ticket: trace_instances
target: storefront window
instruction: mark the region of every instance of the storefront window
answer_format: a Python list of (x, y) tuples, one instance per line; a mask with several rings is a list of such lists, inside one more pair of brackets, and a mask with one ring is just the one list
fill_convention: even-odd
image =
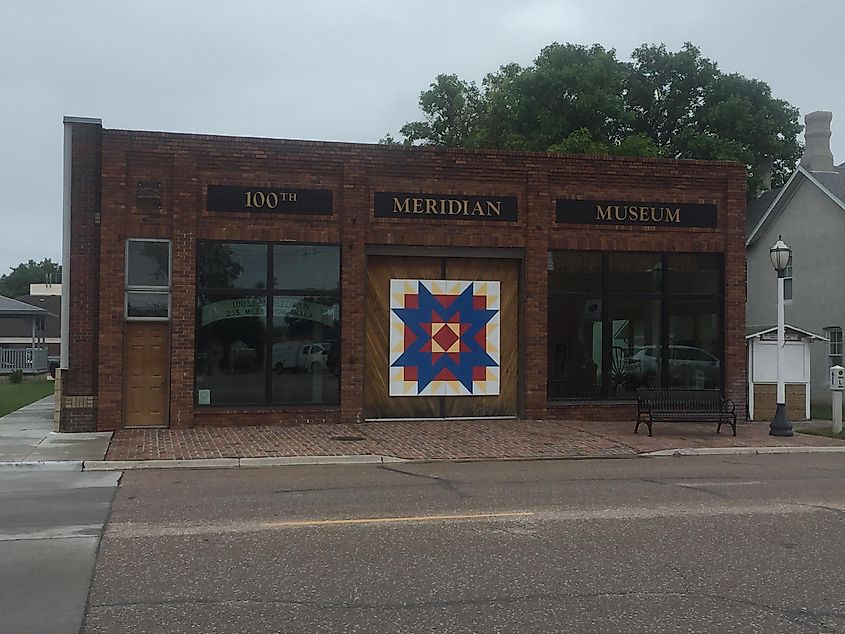
[(555, 319), (549, 323), (549, 397), (553, 399), (593, 399), (602, 397), (602, 346), (603, 332), (601, 299), (552, 297), (549, 303), (550, 315), (554, 315)]
[(212, 289), (260, 289), (267, 288), (267, 244), (237, 243), (201, 242), (198, 245), (198, 287)]
[(339, 249), (335, 247), (300, 245), (274, 245), (251, 243), (200, 242), (197, 247), (198, 261), (196, 377), (196, 405), (236, 405), (337, 404), (339, 400), (339, 338), (340, 319), (339, 296)]
[(307, 245), (275, 245), (274, 250), (274, 288), (281, 290), (318, 290), (337, 291), (339, 284), (339, 250), (335, 247), (330, 247)]
[(274, 297), (274, 310), (272, 354), (273, 375), (272, 384), (272, 400), (274, 404), (299, 403), (337, 403), (339, 375), (339, 305), (335, 299), (330, 297), (296, 296)]
[(550, 293), (602, 293), (602, 254), (593, 252), (551, 252), (548, 259), (548, 281)]
[(669, 383), (671, 387), (684, 387), (697, 389), (719, 387), (721, 383), (721, 336), (720, 313), (717, 300), (671, 300), (669, 312)]
[(607, 256), (607, 270), (606, 283), (608, 292), (633, 293), (656, 293), (661, 292), (663, 267), (663, 261), (660, 254), (648, 253), (612, 253)]
[(591, 252), (552, 252), (549, 256), (548, 345), (548, 395), (550, 400), (634, 399), (638, 387), (652, 386), (705, 388), (722, 386), (722, 360), (724, 344), (722, 325), (722, 256), (717, 254), (603, 253)]
[(259, 404), (264, 403), (265, 381), (266, 297), (233, 295), (200, 296), (197, 306), (198, 320), (196, 354), (198, 403), (214, 405)]
[(632, 298), (611, 298), (609, 306), (609, 321), (611, 332), (610, 350), (611, 368), (608, 396), (612, 398), (634, 398), (636, 387), (652, 387), (661, 385), (661, 379), (664, 353), (661, 345), (660, 328), (660, 300)]
[(667, 256), (669, 276), (668, 284), (670, 293), (674, 295), (680, 294), (687, 295), (716, 295), (720, 294), (721, 276), (721, 254), (672, 254)]

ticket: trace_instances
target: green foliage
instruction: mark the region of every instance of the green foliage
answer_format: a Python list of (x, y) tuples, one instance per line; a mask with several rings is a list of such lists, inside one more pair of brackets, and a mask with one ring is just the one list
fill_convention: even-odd
[(378, 144), (383, 145), (403, 145), (399, 141), (394, 138), (391, 133), (387, 132), (378, 142)]
[[(530, 67), (509, 63), (484, 78), (481, 88), (454, 75), (440, 75), (419, 98), (424, 120), (406, 123), (400, 130), (406, 144), (413, 144), (634, 156), (654, 156), (737, 161), (747, 165), (749, 194), (756, 194), (770, 165), (774, 187), (782, 184), (794, 168), (802, 149), (796, 137), (801, 130), (797, 110), (785, 101), (774, 98), (767, 83), (734, 74), (724, 74), (690, 42), (674, 53), (662, 45), (643, 45), (633, 51), (630, 62), (618, 61), (615, 51), (596, 44), (591, 47), (554, 43), (544, 48)], [(389, 134), (381, 142), (397, 142)]]
[(22, 383), (23, 379), (23, 374), (22, 370), (18, 369), (11, 372), (9, 378), (9, 382), (13, 384), (18, 384)]
[(420, 142), (426, 144), (450, 147), (465, 147), (471, 145), (471, 137), (479, 111), (480, 91), (475, 83), (462, 81), (455, 75), (438, 75), (427, 91), (422, 91), (419, 103), (425, 117), (424, 121), (411, 122), (401, 127), (400, 132), (406, 139), (406, 143)]
[(34, 283), (44, 283), (48, 281), (55, 283), (61, 282), (61, 266), (50, 259), (45, 259), (40, 262), (30, 260), (10, 269), (10, 273), (0, 276), (0, 295), (13, 298), (28, 294), (30, 285)]

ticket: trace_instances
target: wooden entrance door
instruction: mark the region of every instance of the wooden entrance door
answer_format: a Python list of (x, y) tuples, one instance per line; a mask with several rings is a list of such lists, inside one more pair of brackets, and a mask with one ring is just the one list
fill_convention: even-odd
[[(518, 293), (520, 264), (518, 260), (506, 260), (461, 258), (370, 256), (367, 263), (367, 281), (365, 381), (365, 417), (370, 418), (420, 418), (516, 416), (518, 408)], [(500, 283), (499, 334), (499, 389), (496, 395), (426, 396), (390, 396), (390, 281), (398, 279), (423, 280), (494, 281)]]
[(125, 426), (164, 426), (168, 425), (169, 347), (169, 323), (160, 323), (131, 322), (126, 324), (125, 377)]

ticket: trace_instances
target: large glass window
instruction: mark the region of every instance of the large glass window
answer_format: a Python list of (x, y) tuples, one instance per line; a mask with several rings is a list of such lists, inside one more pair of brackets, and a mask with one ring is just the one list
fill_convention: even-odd
[(668, 379), (670, 387), (682, 387), (699, 389), (721, 387), (721, 351), (722, 343), (719, 301), (714, 299), (686, 300), (673, 300), (669, 303), (669, 344)]
[(335, 247), (303, 245), (271, 245), (264, 243), (200, 242), (198, 246), (197, 277), (196, 401), (198, 405), (256, 405), (337, 404), (339, 400), (339, 334), (340, 320), (339, 297), (339, 249)]
[(593, 399), (602, 397), (603, 331), (601, 300), (588, 298), (550, 297), (549, 304), (550, 315), (555, 315), (554, 327), (550, 322), (549, 335), (549, 397), (553, 399), (577, 398), (582, 399)]
[(614, 398), (634, 398), (636, 387), (651, 387), (660, 385), (664, 353), (661, 336), (661, 300), (642, 298), (614, 298), (609, 299), (608, 319), (610, 326), (609, 354), (611, 363), (607, 396)]
[(722, 385), (723, 330), (722, 325), (722, 256), (718, 254), (696, 254), (553, 252), (549, 254), (548, 349), (548, 395), (551, 400), (574, 399), (632, 399), (640, 386), (717, 387)]

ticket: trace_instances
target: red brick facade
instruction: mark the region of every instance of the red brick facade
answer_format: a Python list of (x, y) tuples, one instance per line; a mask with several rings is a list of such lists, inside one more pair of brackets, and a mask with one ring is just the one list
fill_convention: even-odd
[[(634, 419), (635, 406), (604, 403), (550, 404), (547, 399), (547, 253), (549, 249), (724, 253), (724, 293), (725, 389), (741, 413), (745, 411), (745, 172), (734, 163), (472, 151), (107, 130), (93, 123), (67, 123), (72, 126), (70, 316), (69, 367), (63, 378), (63, 430), (114, 430), (123, 427), (124, 272), (126, 238), (158, 238), (172, 240), (172, 291), (169, 425), (173, 427), (304, 422), (354, 422), (363, 418), (364, 331), (366, 255), (369, 246), (523, 249), (521, 364), (521, 416), (528, 418)], [(341, 244), (341, 288), (342, 324), (340, 408), (195, 408), (194, 398), (195, 273), (197, 240), (288, 241)], [(717, 204), (718, 229), (641, 226), (556, 225), (554, 206), (556, 198)], [(373, 217), (373, 194), (382, 191), (518, 197), (518, 222), (491, 222)], [(333, 216), (272, 215), (237, 212), (218, 213), (206, 211), (206, 188), (208, 184), (330, 189), (333, 193)], [(162, 209), (137, 207), (135, 186), (139, 182), (161, 183)]]

